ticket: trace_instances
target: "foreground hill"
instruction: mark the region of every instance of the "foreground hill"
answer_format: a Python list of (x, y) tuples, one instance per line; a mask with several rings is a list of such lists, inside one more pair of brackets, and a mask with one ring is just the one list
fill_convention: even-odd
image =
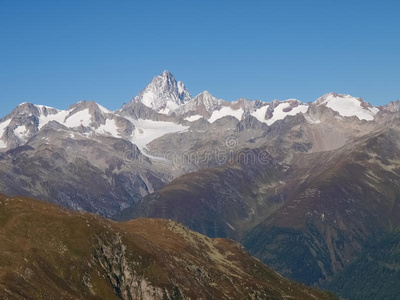
[(330, 295), (304, 286), (285, 279), (249, 255), (235, 242), (224, 239), (211, 239), (189, 230), (175, 222), (157, 219), (140, 219), (124, 223), (116, 223), (91, 214), (71, 212), (49, 204), (26, 198), (11, 198), (0, 195), (0, 299), (288, 299), (333, 299)]

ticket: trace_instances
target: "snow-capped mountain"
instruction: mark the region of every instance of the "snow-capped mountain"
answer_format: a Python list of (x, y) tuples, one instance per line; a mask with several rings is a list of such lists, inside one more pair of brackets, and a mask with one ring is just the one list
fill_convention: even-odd
[(191, 100), (191, 96), (190, 94), (182, 82), (176, 81), (173, 75), (169, 71), (164, 71), (161, 75), (154, 77), (151, 82), (147, 85), (145, 89), (140, 92), (131, 102), (140, 102), (147, 107), (152, 109), (161, 114), (166, 114)]
[(204, 91), (190, 101), (169, 113), (172, 114), (183, 117), (186, 121), (195, 121), (201, 118), (205, 118), (208, 122), (212, 123), (221, 118), (228, 116), (236, 117), (239, 121), (250, 115), (256, 117), (259, 121), (269, 125), (273, 124), (275, 121), (283, 119), (289, 115), (295, 115), (298, 113), (303, 113), (307, 111), (308, 105), (303, 103), (298, 100), (292, 99), (281, 101), (275, 100), (270, 103), (263, 102), (259, 100), (249, 100), (245, 98), (230, 102), (218, 99), (212, 95), (207, 91)]
[(187, 130), (189, 124), (203, 118), (211, 124), (224, 117), (231, 116), (239, 121), (251, 116), (270, 126), (279, 120), (298, 114), (303, 114), (308, 122), (315, 124), (320, 123), (321, 111), (317, 114), (313, 111), (308, 112), (310, 107), (325, 107), (340, 117), (356, 117), (361, 120), (372, 121), (379, 111), (395, 112), (399, 110), (398, 101), (379, 108), (375, 107), (359, 98), (333, 93), (329, 93), (321, 97), (311, 104), (307, 104), (295, 99), (280, 101), (265, 102), (258, 100), (253, 101), (244, 98), (231, 102), (218, 99), (206, 91), (192, 98), (182, 82), (176, 80), (171, 73), (165, 71), (160, 75), (156, 76), (130, 103), (123, 105), (121, 109), (113, 112), (94, 102), (83, 101), (73, 105), (65, 111), (45, 106), (26, 103), (21, 104), (8, 115), (0, 120), (0, 149), (11, 149), (24, 144), (44, 127), (55, 122), (62, 126), (66, 130), (87, 137), (99, 135), (125, 139), (139, 146), (140, 150), (145, 150), (148, 143), (165, 134)]
[(128, 120), (117, 115), (98, 104), (93, 102), (82, 101), (73, 105), (66, 110), (60, 110), (50, 107), (25, 103), (21, 104), (8, 115), (0, 120), (0, 148), (14, 148), (24, 144), (32, 137), (47, 125), (57, 123), (67, 131), (86, 137), (99, 135), (106, 136), (111, 136), (117, 138), (129, 138), (132, 136), (135, 126)]
[(379, 112), (379, 108), (373, 106), (362, 99), (353, 97), (349, 95), (332, 93), (328, 93), (321, 97), (315, 101), (314, 105), (318, 106), (323, 105), (337, 112), (344, 117), (358, 117), (358, 119), (363, 120), (372, 121), (375, 115)]
[(214, 111), (220, 109), (225, 101), (218, 99), (213, 96), (207, 91), (204, 91), (198, 95), (188, 102), (174, 110), (173, 113), (182, 117), (189, 121), (194, 121), (202, 117), (206, 118), (206, 119), (210, 117)]

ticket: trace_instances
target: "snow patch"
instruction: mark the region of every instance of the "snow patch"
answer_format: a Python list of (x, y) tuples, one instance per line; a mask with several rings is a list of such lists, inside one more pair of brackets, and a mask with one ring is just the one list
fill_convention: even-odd
[(153, 106), (153, 102), (156, 96), (152, 91), (147, 91), (147, 92), (143, 94), (141, 101), (144, 105), (150, 108), (154, 107)]
[(310, 108), (306, 105), (298, 105), (297, 107), (293, 107), (290, 111), (286, 112), (284, 110), (289, 108), (290, 107), (290, 103), (281, 103), (276, 107), (275, 107), (272, 118), (268, 120), (266, 120), (267, 125), (270, 125), (279, 120), (281, 120), (285, 118), (285, 117), (289, 115), (291, 116), (295, 115), (299, 113), (304, 113)]
[(251, 115), (256, 118), (261, 122), (267, 123), (266, 122), (265, 115), (269, 106), (270, 105), (266, 105), (254, 111)]
[(117, 138), (120, 138), (120, 133), (118, 127), (115, 122), (115, 120), (112, 120), (106, 119), (106, 123), (101, 125), (100, 125), (96, 131), (96, 133), (104, 135), (110, 135)]
[(2, 139), (4, 132), (7, 126), (9, 126), (9, 125), (11, 121), (11, 119), (5, 121), (1, 123), (0, 124), (0, 149), (6, 148), (7, 146), (7, 145)]
[(167, 122), (147, 120), (140, 119), (138, 120), (128, 119), (133, 123), (135, 127), (134, 134), (131, 141), (133, 143), (145, 154), (143, 150), (147, 150), (147, 144), (156, 139), (164, 135), (169, 133), (182, 132), (187, 130), (190, 126), (185, 126), (171, 122)]
[(355, 116), (362, 120), (372, 121), (374, 119), (374, 115), (379, 112), (379, 109), (375, 107), (371, 107), (363, 108), (360, 100), (353, 97), (349, 95), (343, 95), (342, 97), (338, 97), (332, 94), (333, 95), (328, 95), (326, 99), (318, 105), (325, 105), (333, 110), (337, 112), (342, 116), (346, 117), (350, 117)]
[(308, 105), (301, 104), (295, 107), (294, 107), (289, 111), (284, 111), (290, 108), (291, 104), (287, 102), (283, 102), (281, 103), (280, 103), (275, 107), (271, 118), (267, 120), (265, 119), (265, 115), (269, 106), (269, 105), (264, 106), (251, 113), (251, 115), (258, 119), (258, 120), (267, 124), (267, 125), (271, 125), (277, 121), (283, 119), (287, 116), (291, 116), (295, 115), (299, 113), (305, 113), (308, 109)]
[(1, 123), (0, 124), (0, 139), (2, 135), (3, 135), (6, 128), (7, 127), (8, 127), (11, 121), (11, 119), (5, 121)]
[(96, 103), (99, 108), (103, 113), (107, 114), (112, 113), (111, 111), (101, 105)]
[(191, 116), (184, 119), (191, 122), (198, 120), (202, 118), (202, 116), (200, 115), (195, 115)]
[(178, 80), (177, 85), (179, 94), (181, 94), (185, 92), (185, 88), (183, 83), (179, 81)]
[(211, 123), (212, 123), (221, 118), (227, 116), (232, 116), (239, 120), (240, 121), (244, 112), (242, 108), (238, 109), (239, 110), (234, 110), (230, 107), (223, 107), (218, 111), (214, 111), (210, 118), (207, 120)]
[(172, 111), (178, 108), (179, 107), (181, 107), (178, 104), (172, 101), (167, 101), (166, 106), (164, 109), (159, 111), (159, 113), (164, 114), (168, 114)]
[[(42, 113), (40, 116), (39, 119), (39, 124), (38, 128), (39, 130), (45, 125), (51, 121), (56, 121), (61, 124), (63, 124), (65, 119), (68, 115), (69, 111), (63, 111), (57, 110), (57, 113), (55, 114), (49, 114), (46, 116), (45, 117)], [(42, 110), (43, 112), (43, 107)]]
[(26, 139), (28, 134), (28, 130), (25, 125), (21, 125), (16, 128), (15, 127), (14, 134), (21, 139), (25, 140)]
[(311, 124), (319, 124), (322, 122), (318, 119), (315, 119), (310, 116), (309, 116), (305, 114), (304, 116), (307, 122)]
[(90, 125), (91, 118), (91, 114), (89, 113), (89, 109), (85, 109), (83, 110), (78, 112), (66, 118), (64, 124), (67, 127), (72, 128), (82, 126), (80, 125), (87, 127)]

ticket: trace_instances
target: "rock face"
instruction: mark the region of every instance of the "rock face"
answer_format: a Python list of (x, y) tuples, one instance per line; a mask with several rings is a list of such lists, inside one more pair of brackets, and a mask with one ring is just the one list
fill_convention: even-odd
[(232, 241), (223, 239), (211, 239), (191, 231), (179, 224), (172, 221), (156, 219), (142, 219), (124, 223), (115, 223), (92, 214), (71, 212), (52, 205), (26, 198), (11, 198), (0, 195), (0, 289), (0, 298), (5, 299), (121, 299), (125, 300), (134, 299), (286, 299), (334, 299), (328, 294), (290, 281), (282, 277), (246, 253), (241, 246)]
[(396, 100), (398, 101), (392, 101), (390, 102), (386, 105), (381, 107), (381, 110), (394, 113), (399, 112), (400, 112), (400, 100)]

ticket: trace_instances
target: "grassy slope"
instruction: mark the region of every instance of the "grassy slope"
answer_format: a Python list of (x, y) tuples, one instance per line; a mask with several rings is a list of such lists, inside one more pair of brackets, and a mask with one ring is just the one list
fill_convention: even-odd
[(187, 229), (181, 225), (171, 221), (152, 219), (140, 219), (124, 223), (116, 223), (91, 214), (71, 212), (49, 204), (25, 198), (10, 198), (0, 195), (0, 298), (9, 299), (141, 299), (146, 297), (150, 299), (281, 299), (287, 297), (294, 299), (332, 299), (329, 295), (287, 280), (281, 277), (254, 258), (250, 257), (240, 246), (230, 240), (220, 239), (211, 239)]

